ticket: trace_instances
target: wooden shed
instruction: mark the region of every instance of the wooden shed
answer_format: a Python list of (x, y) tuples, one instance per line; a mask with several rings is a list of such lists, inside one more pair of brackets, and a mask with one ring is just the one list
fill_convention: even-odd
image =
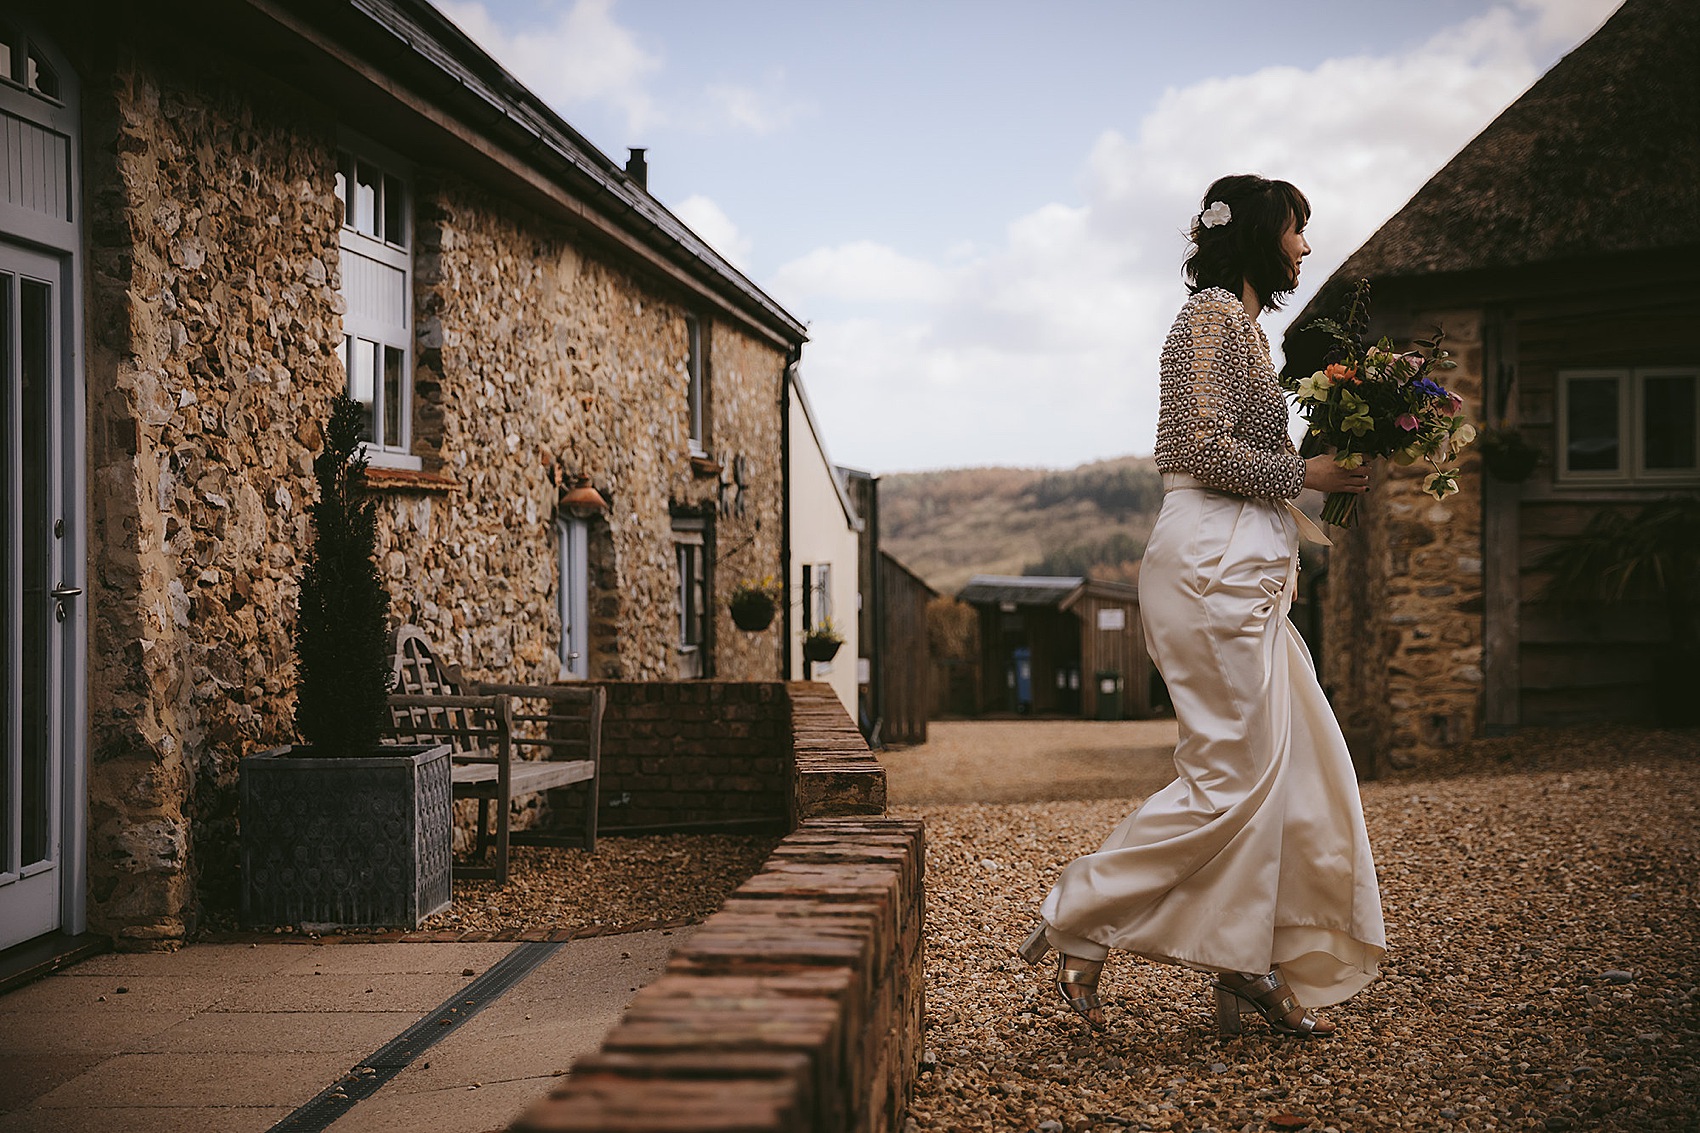
[(881, 663), (875, 676), (879, 686), (879, 741), (915, 745), (927, 741), (927, 724), (932, 704), (930, 651), (927, 608), (938, 592), (888, 552), (880, 551), (878, 558), (880, 609), (878, 653)]
[[(1652, 719), (1660, 706), (1662, 674), (1670, 674), (1673, 620), (1655, 601), (1560, 607), (1543, 600), (1542, 551), (1572, 541), (1603, 514), (1635, 515), (1652, 502), (1700, 494), (1700, 155), (1700, 7), (1689, 0), (1628, 0), (1597, 33), (1556, 65), (1450, 162), (1344, 264), (1292, 326), (1331, 312), (1354, 279), (1369, 278), (1373, 289), (1371, 333), (1403, 341), (1443, 328), (1461, 366), (1448, 377), (1492, 440), (1466, 454), (1461, 496), (1439, 505), (1418, 493), (1420, 469), (1379, 468), (1358, 527), (1334, 540), (1324, 604), (1323, 675), (1362, 768), (1406, 764), (1473, 734), (1587, 719)], [(1302, 366), (1308, 344), (1290, 330), (1287, 357)], [(1518, 449), (1539, 461), (1517, 468)]]
[(957, 596), (975, 609), (979, 620), (981, 681), (978, 711), (1116, 719), (1149, 715), (1152, 707), (1152, 669), (1144, 644), (1135, 586), (1071, 576), (1007, 576), (975, 575)]

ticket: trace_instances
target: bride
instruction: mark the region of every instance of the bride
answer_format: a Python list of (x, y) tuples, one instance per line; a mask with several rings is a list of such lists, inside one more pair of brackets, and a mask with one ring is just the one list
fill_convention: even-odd
[(1385, 943), (1378, 886), (1349, 753), (1302, 641), (1286, 617), (1296, 587), (1299, 530), (1327, 540), (1289, 501), (1305, 486), (1327, 492), (1364, 492), (1368, 470), (1339, 468), (1327, 454), (1301, 459), (1288, 436), (1288, 414), (1258, 315), (1277, 308), (1297, 285), (1310, 204), (1293, 185), (1252, 175), (1221, 177), (1205, 193), (1183, 269), (1191, 295), (1176, 318), (1163, 350), (1156, 459), (1166, 493), (1141, 569), (1139, 589), (1147, 645), (1171, 695), (1179, 727), (1175, 780), (1113, 829), (1099, 850), (1069, 863), (1042, 905), (1043, 920), (1019, 950), (1031, 964), (1058, 950), (1057, 989), (1096, 1030), (1106, 1026), (1097, 980), (1110, 947), (1211, 973), (1220, 1033), (1239, 1034), (1241, 1013), (1257, 1012), (1277, 1032), (1306, 1038), (1331, 1034), (1335, 1027), (1306, 1008), (1341, 1002), (1374, 980)]

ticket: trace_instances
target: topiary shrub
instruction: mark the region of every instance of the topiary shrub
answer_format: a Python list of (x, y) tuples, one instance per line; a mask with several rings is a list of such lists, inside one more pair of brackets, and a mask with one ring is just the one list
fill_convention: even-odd
[(370, 754), (389, 718), (386, 698), (392, 684), (388, 639), (390, 600), (377, 571), (375, 503), (363, 491), (367, 463), (359, 436), (363, 412), (357, 402), (340, 393), (334, 401), (325, 432), (325, 449), (313, 460), (319, 498), (310, 506), (313, 534), (302, 575), (294, 637), (298, 663), (295, 720), (298, 732), (318, 756), (348, 756)]

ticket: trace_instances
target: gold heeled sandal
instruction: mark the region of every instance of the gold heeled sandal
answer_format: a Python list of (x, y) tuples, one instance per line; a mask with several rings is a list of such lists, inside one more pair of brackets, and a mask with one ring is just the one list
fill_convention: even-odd
[[(1107, 1025), (1092, 1018), (1090, 1011), (1104, 1012), (1104, 1006), (1096, 991), (1102, 968), (1102, 961), (1096, 973), (1066, 966), (1071, 957), (1059, 952), (1057, 973), (1054, 982), (1059, 993), (1070, 1008), (1099, 1033), (1107, 1032)], [(1023, 941), (1016, 953), (1030, 965), (1036, 966), (1051, 949), (1046, 934), (1046, 924), (1042, 919), (1037, 926)], [(1069, 986), (1086, 990), (1078, 996), (1068, 994)]]
[(1258, 1013), (1275, 1033), (1304, 1039), (1332, 1036), (1334, 1028), (1321, 1029), (1315, 1015), (1306, 1008), (1297, 1023), (1287, 1023), (1287, 1016), (1302, 1009), (1278, 971), (1273, 971), (1265, 975), (1249, 979), (1233, 987), (1218, 978), (1212, 984), (1218, 1032), (1224, 1038), (1236, 1036), (1242, 1032), (1241, 1015), (1252, 1012)]

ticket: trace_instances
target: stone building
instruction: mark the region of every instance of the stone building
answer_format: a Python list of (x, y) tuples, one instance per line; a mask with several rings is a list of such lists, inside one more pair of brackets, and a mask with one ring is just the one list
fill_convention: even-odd
[[(272, 3), (256, 0), (155, 0), (138, 4), (11, 4), (0, 17), (0, 100), (7, 176), (0, 178), (0, 334), (5, 340), (4, 582), (6, 771), (23, 789), (7, 797), (0, 879), (0, 946), (56, 930), (106, 932), (132, 948), (182, 939), (209, 905), (231, 904), (237, 760), (293, 738), (291, 626), (320, 431), (332, 395), (346, 388), (369, 407), (373, 484), (381, 493), (381, 563), (399, 620), (420, 624), (447, 658), (480, 675), (514, 679), (779, 679), (786, 668), (782, 634), (735, 631), (723, 600), (739, 574), (782, 574), (784, 388), (806, 337), (800, 324), (648, 195), (641, 152), (623, 167), (602, 155), (422, 0)], [(582, 477), (609, 506), (577, 514), (556, 504)], [(720, 549), (736, 546), (737, 568), (718, 569)]]
[[(1700, 357), (1694, 313), (1700, 300), (1700, 9), (1685, 0), (1628, 0), (1613, 17), (1486, 128), (1344, 264), (1292, 326), (1333, 311), (1354, 279), (1372, 280), (1372, 333), (1406, 341), (1442, 328), (1461, 366), (1447, 380), (1500, 443), (1466, 453), (1460, 495), (1440, 505), (1419, 492), (1423, 469), (1379, 466), (1358, 527), (1334, 539), (1326, 585), (1322, 674), (1362, 770), (1408, 763), (1457, 741), (1493, 730), (1587, 719), (1650, 719), (1661, 709), (1660, 681), (1687, 668), (1685, 697), (1691, 697), (1695, 658), (1671, 660), (1673, 623), (1656, 601), (1559, 605), (1546, 599), (1542, 553), (1573, 541), (1603, 514), (1635, 514), (1651, 501), (1700, 495)], [(1287, 356), (1301, 367), (1308, 345), (1289, 330)], [(1539, 463), (1517, 468), (1519, 450)]]

